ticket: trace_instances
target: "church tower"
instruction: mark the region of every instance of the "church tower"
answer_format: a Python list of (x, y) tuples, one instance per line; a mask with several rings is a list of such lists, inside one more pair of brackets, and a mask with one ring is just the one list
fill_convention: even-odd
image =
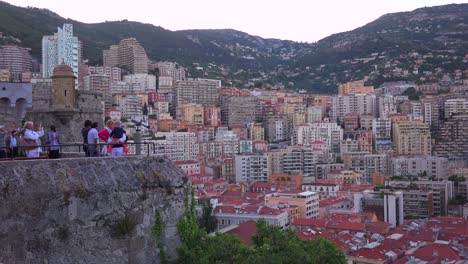
[(52, 108), (56, 110), (75, 110), (76, 106), (75, 76), (71, 67), (65, 64), (60, 64), (55, 67), (53, 71), (52, 80)]

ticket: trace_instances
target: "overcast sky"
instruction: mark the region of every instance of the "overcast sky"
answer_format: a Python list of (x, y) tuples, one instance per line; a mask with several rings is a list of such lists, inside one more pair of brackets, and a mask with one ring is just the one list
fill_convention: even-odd
[(153, 24), (170, 30), (193, 29), (215, 29), (230, 28), (242, 31), (265, 38), (276, 38), (300, 41), (314, 42), (332, 34), (354, 29), (372, 21), (384, 14), (403, 11), (410, 11), (420, 7), (440, 5), (455, 3), (467, 3), (468, 0), (462, 1), (452, 0), (448, 1), (442, 0), (321, 0), (210, 0), (79, 0), (72, 1), (61, 0), (5, 0), (14, 5), (47, 8), (63, 17), (88, 23), (121, 20), (125, 19)]

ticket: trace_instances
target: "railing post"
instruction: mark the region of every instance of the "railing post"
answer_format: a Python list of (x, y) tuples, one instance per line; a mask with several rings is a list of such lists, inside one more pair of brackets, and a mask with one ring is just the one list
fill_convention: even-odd
[(134, 139), (135, 145), (136, 155), (141, 155), (141, 138), (140, 127), (138, 126), (136, 126), (136, 131), (134, 135)]

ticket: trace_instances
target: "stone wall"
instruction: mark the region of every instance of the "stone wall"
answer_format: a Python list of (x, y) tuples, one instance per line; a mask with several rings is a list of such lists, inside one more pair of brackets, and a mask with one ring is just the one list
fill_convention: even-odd
[(189, 187), (187, 176), (176, 166), (164, 157), (150, 157), (134, 156), (118, 158), (77, 158), (73, 159), (0, 162), (0, 250), (0, 263), (50, 263), (159, 263), (159, 252), (154, 238), (151, 234), (151, 229), (154, 224), (156, 210), (160, 210), (163, 220), (164, 243), (167, 254), (174, 256), (179, 242), (176, 224), (185, 211), (184, 200)]
[[(47, 139), (47, 133), (51, 125), (54, 125), (59, 133), (61, 143), (66, 143), (83, 142), (81, 131), (84, 124), (85, 120), (90, 120), (93, 122), (98, 122), (100, 128), (104, 128), (104, 116), (102, 100), (102, 95), (100, 92), (76, 90), (76, 107), (71, 109), (65, 109), (52, 105), (52, 92), (53, 88), (51, 79), (36, 79), (33, 83), (33, 92), (32, 94), (33, 108), (29, 109), (25, 118), (35, 122), (36, 127), (41, 121), (45, 129), (46, 135), (41, 139), (44, 146)], [(76, 148), (71, 151), (79, 151)]]

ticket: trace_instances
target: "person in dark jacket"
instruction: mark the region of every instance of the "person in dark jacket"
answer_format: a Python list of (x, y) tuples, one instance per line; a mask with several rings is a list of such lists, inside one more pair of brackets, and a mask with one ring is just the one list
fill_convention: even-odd
[(84, 126), (81, 131), (82, 136), (83, 140), (83, 149), (85, 153), (86, 157), (89, 157), (88, 146), (88, 132), (90, 131), (92, 123), (90, 120), (86, 120), (84, 124)]

